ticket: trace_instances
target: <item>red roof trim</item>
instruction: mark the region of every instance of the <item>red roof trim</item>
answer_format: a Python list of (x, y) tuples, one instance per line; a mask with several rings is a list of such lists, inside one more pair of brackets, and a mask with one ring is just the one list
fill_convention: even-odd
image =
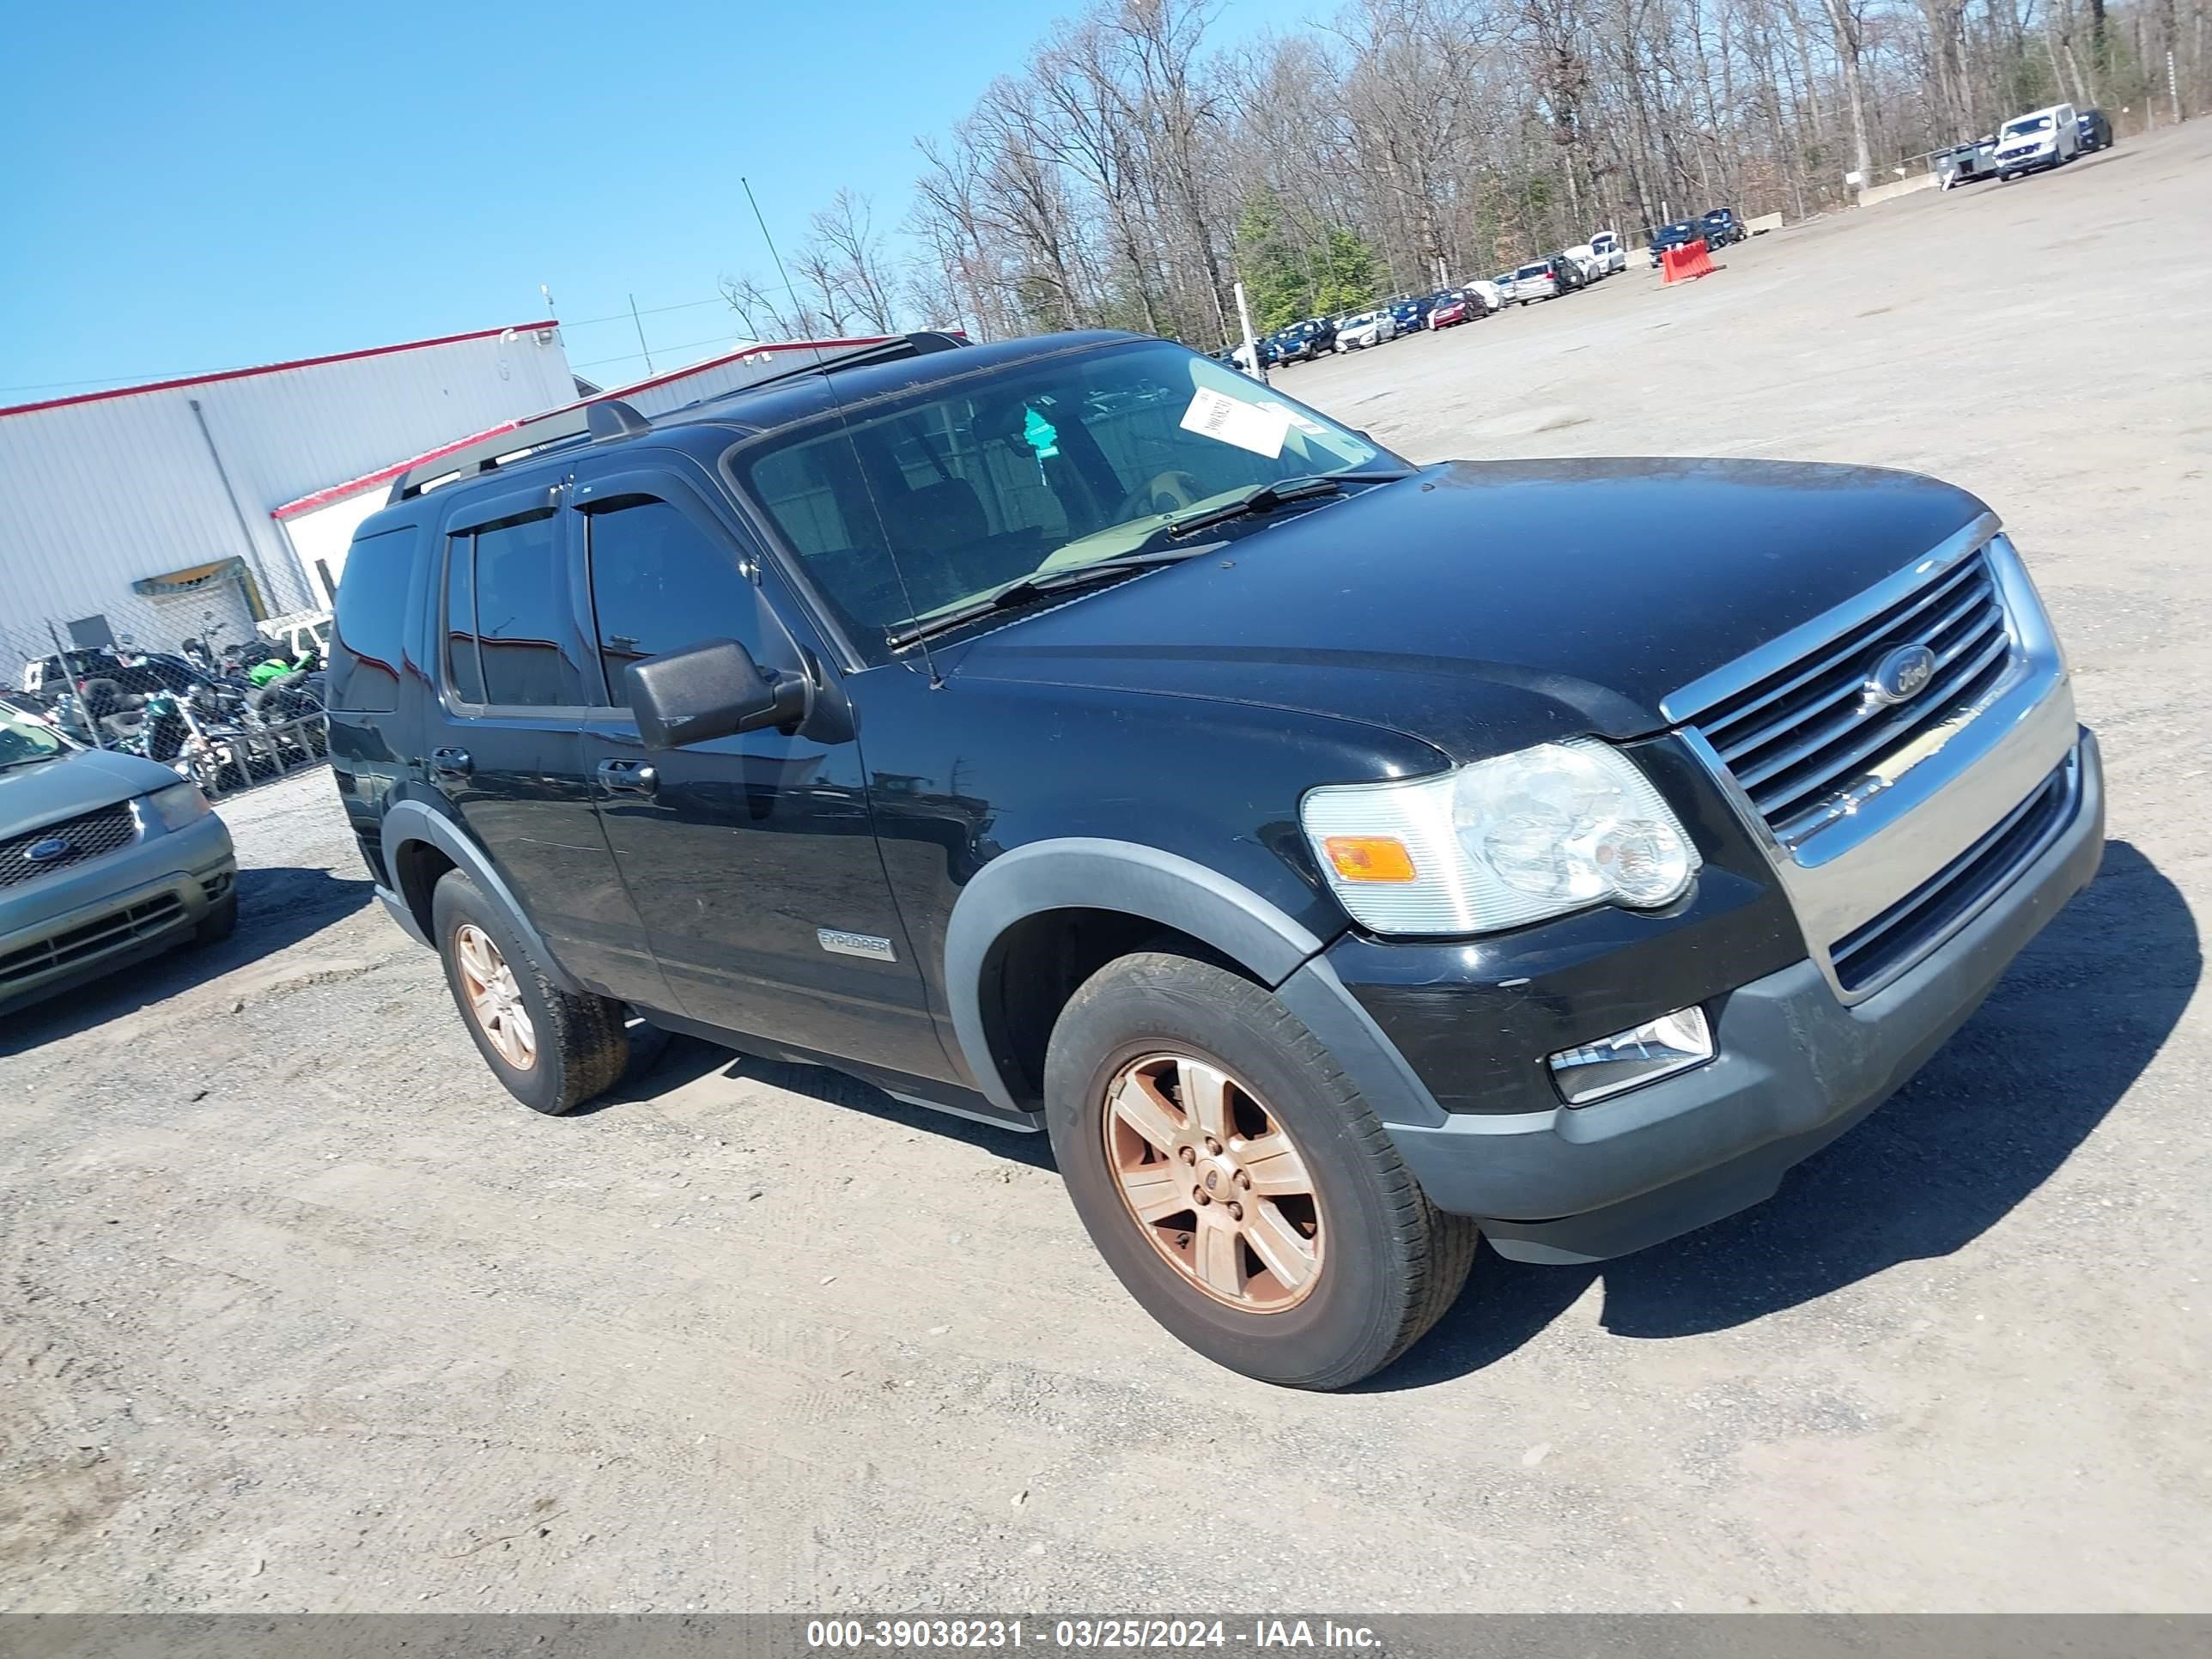
[(283, 521), (390, 481), (418, 466), (496, 434), (594, 402), (628, 396), (750, 357), (791, 350), (836, 349), (878, 343), (891, 337), (858, 337), (755, 344), (721, 356), (603, 392), (523, 419), (504, 422), (411, 458), (280, 505), (270, 512), (271, 518)]
[(416, 466), (464, 448), (501, 432), (516, 429), (526, 423), (521, 420), (511, 420), (457, 440), (422, 454), (291, 501), (270, 510), (270, 518), (283, 521), (388, 482)]
[(510, 333), (524, 333), (559, 327), (557, 319), (544, 318), (515, 325), (252, 367), (216, 372), (1, 408), (0, 417), (208, 384), (493, 337)]

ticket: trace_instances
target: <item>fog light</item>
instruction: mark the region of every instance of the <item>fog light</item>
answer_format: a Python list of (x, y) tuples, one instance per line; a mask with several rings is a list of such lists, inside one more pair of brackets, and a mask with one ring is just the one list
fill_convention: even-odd
[(1588, 1103), (1704, 1063), (1714, 1054), (1709, 1024), (1701, 1009), (1692, 1006), (1550, 1057), (1549, 1063), (1558, 1091), (1570, 1106)]

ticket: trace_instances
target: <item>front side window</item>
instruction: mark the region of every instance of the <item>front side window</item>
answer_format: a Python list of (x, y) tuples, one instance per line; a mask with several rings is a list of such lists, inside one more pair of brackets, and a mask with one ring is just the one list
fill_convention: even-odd
[(636, 498), (623, 505), (595, 511), (586, 516), (591, 589), (607, 707), (629, 707), (626, 669), (631, 663), (714, 638), (734, 639), (751, 649), (757, 646), (757, 615), (753, 588), (730, 548), (709, 535), (678, 507), (659, 499)]
[(1036, 362), (925, 389), (878, 411), (857, 410), (842, 428), (798, 434), (735, 452), (730, 463), (740, 483), (762, 506), (859, 644), (897, 631), (1023, 580), (1102, 562), (1133, 550), (1176, 515), (1225, 503), (1260, 484), (1395, 465), (1375, 445), (1200, 355), (1167, 342), (1147, 342)]

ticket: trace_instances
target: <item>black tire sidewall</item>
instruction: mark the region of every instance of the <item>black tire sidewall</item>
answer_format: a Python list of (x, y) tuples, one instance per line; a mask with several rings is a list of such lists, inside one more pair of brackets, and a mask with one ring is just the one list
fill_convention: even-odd
[[(455, 870), (441, 878), (433, 894), (433, 937), (457, 1011), (483, 1060), (504, 1088), (523, 1104), (539, 1113), (556, 1115), (567, 1111), (559, 1016), (546, 995), (543, 971), (500, 909), (462, 872)], [(530, 1016), (537, 1041), (536, 1064), (527, 1071), (517, 1070), (500, 1055), (468, 1004), (455, 958), (454, 935), (464, 924), (472, 924), (489, 936), (514, 973), (518, 992)]]
[[(1118, 976), (1110, 968), (1079, 991), (1054, 1031), (1047, 1080), (1047, 1121), (1057, 1162), (1078, 1213), (1109, 1267), (1137, 1301), (1170, 1333), (1199, 1352), (1245, 1375), (1297, 1387), (1340, 1387), (1375, 1368), (1392, 1352), (1408, 1298), (1407, 1241), (1393, 1224), (1382, 1165), (1359, 1139), (1359, 1120), (1373, 1127), (1372, 1115), (1334, 1067), (1334, 1090), (1282, 1038), (1288, 1033), (1319, 1046), (1265, 991), (1227, 970), (1190, 960), (1139, 957), (1120, 964), (1180, 962), (1173, 979), (1146, 969)], [(1321, 1281), (1301, 1304), (1277, 1314), (1240, 1313), (1200, 1291), (1144, 1238), (1105, 1163), (1103, 1121), (1107, 1083), (1130, 1061), (1161, 1050), (1186, 1053), (1219, 1066), (1255, 1094), (1288, 1132), (1315, 1178), (1324, 1244)]]

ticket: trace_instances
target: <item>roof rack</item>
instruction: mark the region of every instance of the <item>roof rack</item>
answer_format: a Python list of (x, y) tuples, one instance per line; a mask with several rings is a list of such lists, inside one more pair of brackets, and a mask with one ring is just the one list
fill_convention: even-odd
[(525, 421), (411, 467), (393, 480), (386, 506), (410, 500), (441, 483), (459, 481), (496, 470), (499, 466), (557, 447), (587, 441), (592, 436), (590, 412), (596, 404), (574, 406)]
[(759, 377), (684, 407), (687, 409), (717, 404), (750, 393), (764, 386), (805, 374), (897, 361), (967, 346), (972, 343), (959, 335), (940, 331), (921, 331), (836, 349), (817, 348), (811, 360), (775, 367)]
[[(410, 500), (438, 485), (478, 476), (509, 464), (572, 445), (618, 441), (649, 431), (653, 422), (621, 399), (601, 396), (517, 424), (412, 467), (394, 479), (386, 505)], [(941, 331), (921, 331), (842, 349), (814, 348), (805, 361), (778, 364), (770, 360), (765, 373), (741, 386), (665, 412), (675, 416), (742, 396), (766, 385), (804, 374), (896, 361), (967, 346), (971, 343), (961, 335)]]

